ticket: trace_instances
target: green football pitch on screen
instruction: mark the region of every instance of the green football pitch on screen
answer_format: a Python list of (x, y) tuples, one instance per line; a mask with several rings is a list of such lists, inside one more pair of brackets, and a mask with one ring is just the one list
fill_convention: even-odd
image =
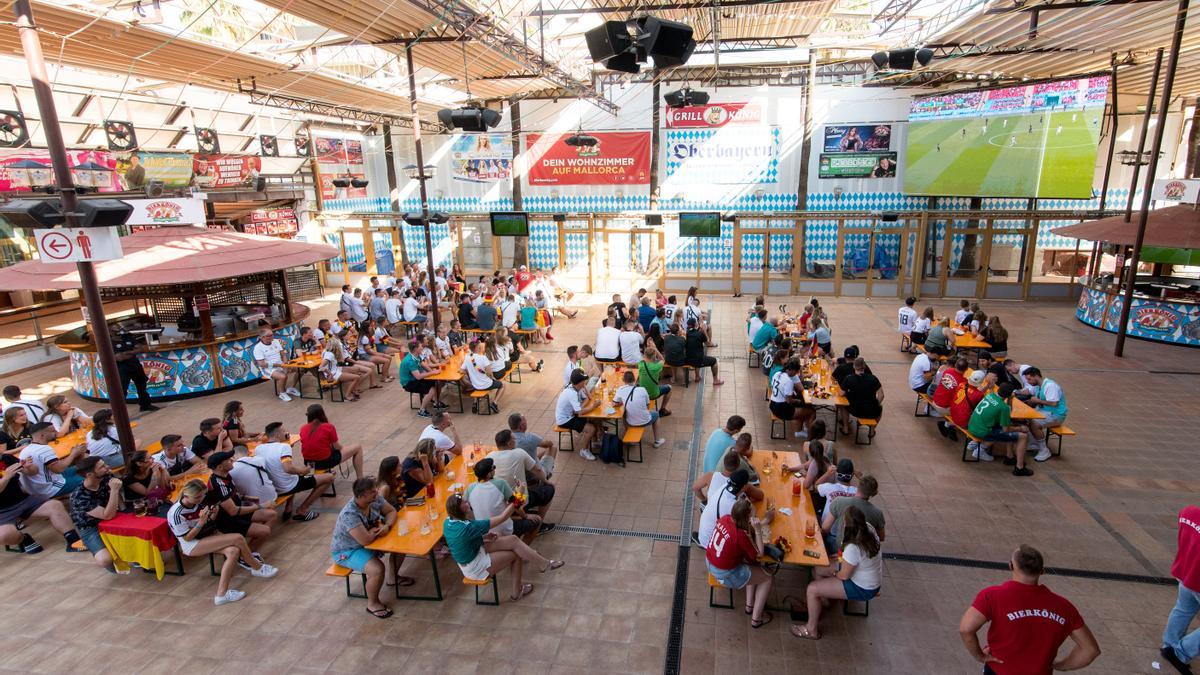
[(528, 236), (528, 217), (525, 213), (503, 214), (496, 213), (492, 217), (492, 226), (493, 234), (499, 236)]
[(904, 192), (914, 195), (946, 195), (1041, 198), (1091, 198), (1095, 162), (1102, 123), (1103, 105), (1092, 108), (1061, 111), (915, 121), (909, 122), (904, 171)]

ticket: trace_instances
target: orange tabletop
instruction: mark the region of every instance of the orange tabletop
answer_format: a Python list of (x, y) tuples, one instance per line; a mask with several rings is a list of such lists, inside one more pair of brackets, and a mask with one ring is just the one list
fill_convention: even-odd
[[(1039, 419), (1044, 419), (1046, 416), (1015, 396), (1011, 400), (1011, 408), (1010, 419), (1017, 420), (1025, 421)], [(969, 368), (965, 374), (968, 379), (974, 370)]]
[(428, 376), (424, 379), (432, 381), (457, 381), (463, 378), (464, 374), (461, 369), (467, 354), (466, 347), (462, 347), (454, 352), (449, 363), (443, 366), (436, 374)]
[(283, 364), (283, 368), (308, 369), (312, 369), (319, 368), (321, 364), (322, 358), (322, 354), (303, 354)]
[[(755, 504), (756, 514), (760, 518), (765, 514), (770, 500), (776, 508), (776, 514), (769, 527), (769, 541), (773, 542), (782, 535), (790, 544), (793, 549), (785, 554), (783, 564), (802, 566), (828, 566), (830, 562), (820, 532), (820, 527), (808, 490), (801, 490), (799, 495), (794, 495), (792, 490), (793, 474), (781, 472), (780, 467), (784, 463), (793, 466), (799, 465), (801, 461), (797, 452), (757, 450), (752, 452), (751, 463), (757, 469), (760, 479), (759, 487), (765, 494), (764, 500)], [(806, 523), (814, 522), (815, 536), (812, 540), (805, 540)], [(815, 558), (804, 554), (805, 549), (820, 554)], [(791, 515), (787, 515), (779, 510), (783, 508), (791, 509)]]
[[(424, 556), (430, 553), (443, 536), (443, 529), (446, 518), (445, 509), (445, 500), (451, 492), (451, 486), (459, 482), (465, 487), (473, 478), (466, 469), (464, 455), (454, 456), (443, 472), (434, 478), (435, 497), (420, 506), (407, 507), (399, 510), (396, 525), (386, 534), (380, 537), (367, 546), (368, 549), (389, 553)], [(421, 534), (421, 525), (428, 517), (427, 513), (430, 502), (434, 505), (436, 517), (430, 521), (430, 530), (428, 534)], [(403, 535), (399, 535), (399, 524), (402, 519), (406, 522), (408, 532)], [(475, 459), (483, 457), (482, 452)]]
[[(48, 444), (55, 450), (57, 456), (61, 459), (69, 455), (73, 447), (80, 444), (86, 445), (90, 429), (78, 429)], [(133, 429), (138, 426), (138, 422), (131, 422), (130, 425)]]
[(601, 399), (605, 402), (580, 417), (603, 420), (619, 420), (624, 418), (624, 401), (614, 401), (615, 391), (623, 384), (622, 380), (624, 367), (613, 367), (605, 369), (596, 387), (591, 393), (585, 403), (591, 403)]
[(975, 336), (968, 331), (961, 335), (956, 334), (954, 348), (965, 349), (988, 349), (992, 346), (987, 342)]
[[(816, 359), (809, 362), (804, 369), (805, 378), (813, 380), (817, 383), (815, 389), (803, 389), (803, 398), (806, 403), (813, 406), (848, 406), (848, 402), (843, 393), (841, 387), (832, 379), (832, 369), (829, 363), (823, 359)], [(819, 388), (825, 395), (819, 396), (815, 393)]]

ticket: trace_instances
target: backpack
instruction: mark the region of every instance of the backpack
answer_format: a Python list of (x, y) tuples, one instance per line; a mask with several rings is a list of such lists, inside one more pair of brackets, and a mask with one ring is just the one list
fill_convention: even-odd
[(624, 454), (621, 442), (617, 435), (609, 433), (604, 433), (601, 439), (599, 457), (602, 462), (606, 464), (617, 464), (623, 467), (625, 466)]

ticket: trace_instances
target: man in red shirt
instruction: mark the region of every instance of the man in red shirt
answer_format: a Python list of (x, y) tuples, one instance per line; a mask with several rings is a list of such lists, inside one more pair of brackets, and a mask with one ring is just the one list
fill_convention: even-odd
[(1177, 554), (1171, 570), (1173, 576), (1179, 581), (1177, 603), (1170, 613), (1163, 637), (1162, 656), (1181, 673), (1188, 675), (1193, 672), (1188, 664), (1200, 654), (1200, 628), (1184, 635), (1192, 621), (1200, 611), (1200, 506), (1188, 505), (1179, 514)]
[[(934, 411), (942, 417), (950, 416), (950, 409), (957, 390), (967, 382), (965, 373), (969, 366), (968, 362), (965, 357), (959, 357), (952, 367), (944, 368), (938, 377), (938, 382), (932, 397)], [(955, 441), (957, 436), (953, 428), (947, 425), (944, 420), (939, 419), (937, 424), (940, 434)]]
[[(1014, 553), (1009, 563), (1013, 578), (1001, 585), (985, 588), (979, 593), (960, 621), (960, 635), (969, 653), (984, 666), (984, 675), (1031, 675), (1081, 669), (1091, 664), (1100, 653), (1098, 644), (1076, 609), (1070, 602), (1039, 583), (1044, 567), (1042, 553), (1023, 543)], [(1065, 658), (1055, 660), (1059, 647), (1069, 637), (1075, 644)], [(980, 647), (977, 631), (988, 622), (987, 647)]]
[(989, 388), (985, 385), (986, 375), (985, 371), (981, 369), (973, 371), (966, 384), (960, 386), (955, 393), (951, 406), (951, 418), (956, 425), (963, 428), (967, 427), (972, 413), (977, 405), (986, 395)]
[(525, 265), (521, 265), (514, 275), (517, 290), (523, 297), (526, 293), (526, 290), (534, 280), (534, 275), (529, 271)]

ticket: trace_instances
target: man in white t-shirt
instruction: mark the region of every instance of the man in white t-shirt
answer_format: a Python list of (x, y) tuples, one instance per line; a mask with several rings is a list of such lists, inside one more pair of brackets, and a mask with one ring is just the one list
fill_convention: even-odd
[(411, 289), (404, 292), (404, 298), (402, 304), (402, 316), (405, 321), (414, 322), (425, 322), (425, 316), (420, 313), (420, 304), (415, 295), (415, 291)]
[(315, 469), (293, 461), (292, 447), (288, 442), (288, 435), (281, 422), (274, 422), (266, 426), (267, 442), (258, 445), (255, 449), (255, 458), (262, 461), (279, 496), (291, 495), (308, 490), (309, 494), (296, 510), (293, 519), (304, 522), (310, 521), (318, 517), (318, 513), (310, 510), (311, 505), (326, 492), (326, 487), (334, 481), (335, 475), (332, 471), (315, 475)]
[(624, 418), (628, 427), (642, 427), (650, 425), (655, 439), (652, 447), (661, 447), (667, 440), (660, 436), (657, 424), (659, 420), (659, 412), (651, 409), (647, 390), (643, 387), (637, 385), (637, 376), (634, 371), (627, 370), (623, 376), (623, 384), (615, 393), (615, 399), (618, 404), (624, 405)]
[(668, 324), (674, 324), (676, 316), (678, 312), (677, 300), (675, 294), (668, 297), (667, 303), (663, 306), (664, 314), (664, 318)]
[(606, 318), (596, 337), (594, 354), (597, 361), (604, 363), (612, 363), (620, 361), (620, 339), (621, 331), (609, 323), (615, 319)]
[(433, 440), (438, 451), (455, 455), (461, 455), (463, 447), (457, 432), (452, 423), (450, 414), (444, 411), (433, 412), (431, 423), (422, 432), (417, 441), (429, 438)]
[[(737, 468), (738, 460), (734, 453), (729, 453), (722, 461), (722, 470), (705, 475), (693, 486), (693, 490), (698, 496), (703, 494), (703, 505), (697, 528), (697, 535), (695, 541), (701, 548), (706, 548), (711, 539), (713, 530), (718, 520), (732, 511), (732, 507), (743, 494), (749, 483), (749, 476), (746, 470)], [(773, 518), (773, 512), (767, 511), (767, 519)]]
[(832, 501), (839, 497), (852, 497), (857, 495), (857, 487), (851, 484), (855, 477), (854, 463), (848, 458), (843, 458), (838, 461), (836, 472), (836, 482), (821, 484), (817, 486), (818, 493), (826, 499), (825, 506), (818, 516), (819, 520), (824, 518), (825, 510)]
[(41, 421), (48, 411), (45, 404), (36, 400), (22, 398), (22, 393), (19, 387), (15, 385), (6, 385), (3, 390), (3, 402), (0, 406), (0, 413), (7, 411), (10, 407), (17, 406), (22, 407), (26, 412), (29, 424), (35, 424)]
[(170, 476), (177, 476), (198, 473), (204, 469), (204, 464), (185, 444), (183, 438), (177, 434), (167, 434), (161, 438), (160, 443), (163, 450), (153, 455), (152, 459), (164, 468)]
[(636, 320), (628, 319), (623, 330), (619, 333), (618, 342), (618, 358), (627, 365), (636, 365), (642, 361), (642, 347), (644, 343), (644, 338), (640, 331), (640, 326)]
[(549, 482), (545, 473), (537, 462), (525, 451), (517, 447), (515, 437), (509, 429), (503, 429), (495, 435), (496, 450), (486, 456), (495, 463), (495, 476), (506, 483), (515, 490), (524, 485), (526, 489), (527, 501), (524, 507), (526, 511), (544, 516), (555, 495), (555, 486)]
[[(472, 468), (477, 481), (468, 485), (464, 495), (471, 506), (474, 518), (488, 520), (500, 514), (507, 508), (509, 500), (513, 495), (513, 491), (507, 482), (496, 477), (495, 461), (488, 457), (484, 457)], [(534, 514), (525, 515), (523, 509), (519, 509), (513, 516), (525, 516), (509, 518), (489, 531), (501, 536), (511, 534), (524, 537), (537, 531), (541, 523), (541, 517)]]
[(763, 308), (753, 313), (748, 321), (747, 328), (747, 334), (748, 340), (752, 342), (764, 324), (767, 316), (767, 311)]
[(246, 498), (250, 498), (257, 501), (260, 506), (267, 509), (273, 508), (278, 497), (278, 493), (266, 467), (264, 459), (257, 457), (242, 456), (235, 461), (230, 471), (230, 476), (239, 492)]
[(481, 340), (474, 343), (472, 353), (467, 354), (461, 366), (461, 370), (466, 373), (469, 384), (475, 391), (491, 391), (490, 408), (493, 414), (499, 412), (498, 401), (504, 390), (504, 386), (502, 382), (489, 376), (491, 361), (483, 353), (485, 342)]
[(385, 303), (385, 318), (389, 325), (390, 330), (395, 331), (402, 327), (396, 325), (403, 320), (403, 302), (397, 289), (393, 287), (389, 292), (389, 296)]
[(921, 352), (914, 359), (910, 367), (908, 378), (910, 387), (913, 391), (919, 394), (928, 393), (929, 385), (936, 371), (936, 369), (926, 353)]
[(775, 373), (770, 380), (769, 410), (777, 418), (785, 422), (795, 420), (800, 427), (795, 433), (796, 438), (807, 438), (807, 428), (815, 414), (815, 408), (804, 403), (803, 398), (796, 390), (796, 380), (800, 372), (800, 362), (796, 359), (791, 359), (784, 365), (784, 369)]
[(20, 487), (26, 494), (47, 499), (68, 495), (82, 483), (82, 477), (78, 475), (71, 465), (85, 455), (86, 445), (81, 443), (73, 447), (67, 457), (60, 459), (54, 449), (48, 444), (57, 438), (55, 428), (50, 422), (40, 422), (31, 426), (31, 442), (23, 447), (18, 457), (20, 461)]
[(281, 400), (286, 402), (291, 401), (291, 396), (300, 396), (301, 392), (297, 387), (299, 370), (284, 369), (284, 347), (282, 341), (275, 341), (272, 329), (264, 327), (259, 330), (259, 340), (253, 348), (252, 353), (254, 361), (264, 380), (274, 380), (281, 390), (278, 396)]
[(905, 305), (898, 310), (898, 332), (905, 335), (909, 334), (912, 331), (918, 317), (918, 314), (913, 307), (916, 301), (915, 297), (910, 296), (905, 300)]
[(582, 434), (579, 454), (584, 460), (593, 461), (597, 458), (590, 450), (591, 441), (598, 431), (598, 427), (586, 418), (582, 416), (598, 407), (601, 403), (598, 397), (594, 400), (587, 401), (586, 388), (588, 378), (581, 370), (571, 374), (570, 385), (562, 390), (557, 398), (555, 410), (555, 422), (557, 426)]
[(499, 311), (501, 325), (507, 329), (512, 330), (517, 324), (521, 302), (513, 297), (507, 297), (496, 307)]

